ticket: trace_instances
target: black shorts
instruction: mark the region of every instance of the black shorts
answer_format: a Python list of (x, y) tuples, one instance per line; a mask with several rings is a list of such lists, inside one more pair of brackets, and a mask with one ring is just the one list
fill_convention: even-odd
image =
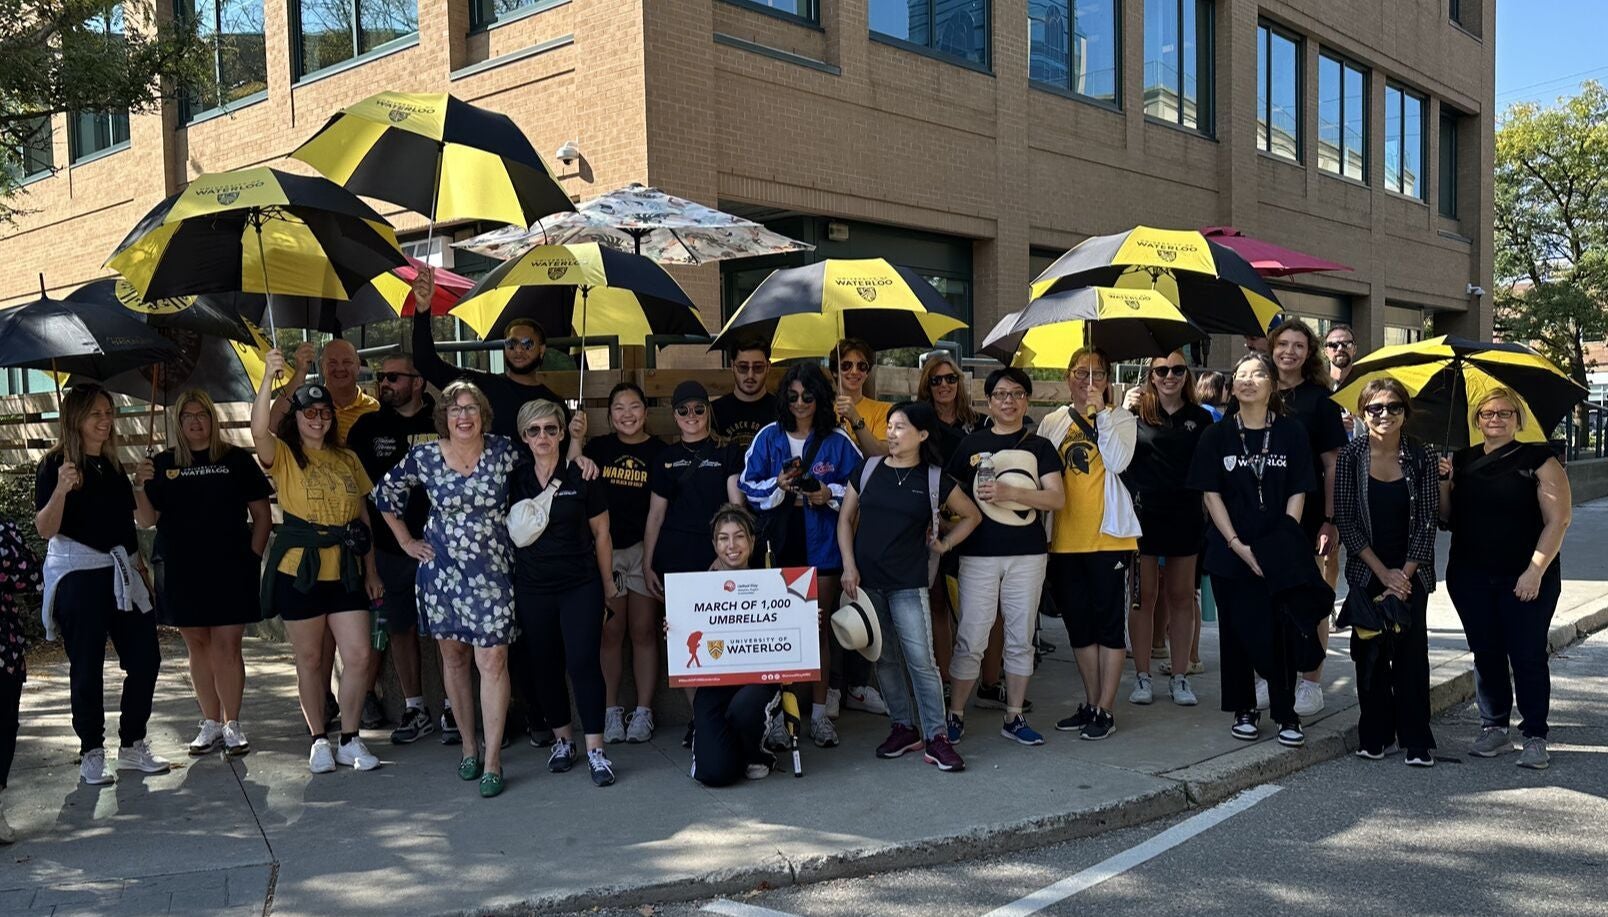
[(382, 618), (389, 633), (395, 634), (421, 631), (416, 599), (416, 588), (417, 562), (405, 555), (398, 555), (376, 549), (374, 555), (376, 569), (384, 585), (385, 593), (377, 613)]
[(1094, 645), (1117, 650), (1125, 649), (1126, 597), (1126, 575), (1132, 556), (1129, 551), (1101, 551), (1085, 553), (1050, 553), (1048, 564), (1048, 576), (1055, 601), (1067, 630), (1071, 647), (1079, 649)]
[(1155, 557), (1183, 557), (1199, 554), (1203, 548), (1206, 520), (1199, 497), (1193, 500), (1167, 501), (1158, 506), (1141, 504), (1137, 513), (1141, 528), (1138, 544), (1139, 554)]
[(277, 571), (273, 593), (273, 612), (286, 621), (311, 620), (331, 613), (366, 610), (371, 606), (366, 593), (359, 591), (348, 592), (340, 581), (319, 581), (306, 593), (296, 589), (294, 576)]

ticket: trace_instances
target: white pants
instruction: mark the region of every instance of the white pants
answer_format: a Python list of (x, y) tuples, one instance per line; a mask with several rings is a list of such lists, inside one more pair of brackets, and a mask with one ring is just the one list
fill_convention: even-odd
[(960, 612), (950, 672), (953, 679), (975, 680), (997, 615), (1004, 615), (1003, 669), (1008, 675), (1029, 676), (1033, 673), (1033, 622), (1038, 611), (1047, 564), (1047, 554), (995, 557), (962, 556), (959, 560), (959, 588)]

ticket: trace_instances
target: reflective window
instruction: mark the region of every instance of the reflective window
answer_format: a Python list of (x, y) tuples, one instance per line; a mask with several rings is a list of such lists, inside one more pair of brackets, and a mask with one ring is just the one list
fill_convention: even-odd
[(872, 33), (934, 50), (984, 66), (989, 65), (989, 3), (985, 0), (870, 0), (869, 27)]
[(1422, 125), (1426, 99), (1404, 88), (1388, 83), (1385, 92), (1385, 139), (1384, 152), (1385, 186), (1390, 190), (1412, 197), (1423, 198), (1425, 194), (1423, 168), (1425, 138)]
[[(125, 143), (129, 142), (129, 120), (127, 110), (119, 112), (72, 112), (68, 114), (69, 161), (73, 162)], [(89, 31), (109, 36), (121, 36), (124, 30), (124, 19), (121, 5), (108, 8), (85, 23)], [(101, 38), (95, 40), (104, 41), (109, 39)]]
[(1439, 211), (1442, 216), (1455, 219), (1458, 215), (1457, 189), (1458, 175), (1458, 115), (1448, 112), (1443, 108), (1439, 124)]
[(297, 0), (297, 37), (299, 74), (304, 76), (376, 49), (392, 41), (410, 36), (417, 32), (417, 0)]
[(1324, 171), (1360, 181), (1367, 181), (1366, 73), (1356, 65), (1327, 54), (1320, 54), (1318, 82), (1318, 129), (1319, 133), (1318, 166)]
[(1259, 149), (1299, 163), (1301, 157), (1300, 60), (1297, 40), (1265, 25), (1258, 28), (1258, 114), (1257, 137)]
[(47, 116), (34, 119), (18, 131), (24, 135), (24, 141), (5, 162), (7, 168), (12, 171), (14, 180), (23, 180), (50, 172), (54, 167), (54, 155), (51, 119)]
[(1120, 64), (1120, 40), (1117, 0), (1029, 0), (1030, 54), (1030, 78), (1036, 82), (1054, 85), (1078, 94), (1117, 105)]
[[(819, 14), (817, 0), (735, 0), (742, 5), (767, 7), (784, 13), (817, 22)], [(532, 0), (523, 0), (528, 5)]]
[(186, 96), (182, 101), (182, 119), (187, 121), (202, 112), (228, 107), (232, 103), (267, 89), (264, 20), (264, 3), (260, 0), (178, 0), (176, 7), (178, 15), (195, 23), (199, 36), (212, 46), (212, 81), (192, 97)]
[(1212, 4), (1207, 0), (1144, 0), (1145, 114), (1209, 134), (1212, 130)]

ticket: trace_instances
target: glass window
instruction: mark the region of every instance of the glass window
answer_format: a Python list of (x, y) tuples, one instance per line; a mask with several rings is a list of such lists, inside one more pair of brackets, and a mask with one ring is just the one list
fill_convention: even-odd
[(202, 112), (227, 107), (232, 103), (267, 89), (263, 0), (180, 0), (176, 10), (180, 16), (196, 23), (198, 35), (212, 46), (213, 82), (198, 92), (194, 98), (187, 96), (182, 100), (182, 119), (187, 121)]
[(1212, 133), (1212, 5), (1209, 0), (1145, 0), (1144, 16), (1145, 82), (1145, 113), (1149, 116), (1208, 133)]
[(989, 3), (985, 0), (870, 0), (869, 26), (872, 33), (925, 47), (984, 66), (989, 65)]
[(50, 172), (54, 167), (53, 137), (50, 118), (46, 116), (34, 119), (18, 131), (24, 135), (23, 143), (15, 150), (15, 156), (7, 158), (6, 167), (12, 171), (14, 179), (20, 181)]
[(1451, 21), (1460, 25), (1463, 24), (1462, 13), (1462, 5), (1460, 0), (1449, 0), (1448, 16)]
[(304, 76), (371, 51), (389, 42), (415, 34), (417, 30), (417, 0), (297, 0), (299, 74)]
[(1264, 24), (1258, 31), (1258, 149), (1299, 163), (1301, 158), (1300, 137), (1301, 124), (1299, 47), (1296, 40)]
[(1443, 110), (1439, 124), (1439, 211), (1442, 216), (1454, 219), (1458, 217), (1457, 189), (1458, 171), (1458, 116)]
[(70, 161), (75, 162), (129, 141), (129, 115), (125, 112), (78, 112), (68, 115), (69, 131)]
[[(818, 22), (818, 15), (817, 0), (736, 0), (743, 5), (768, 7), (790, 15)], [(532, 0), (523, 0), (528, 4)]]
[(1030, 78), (1037, 82), (1049, 84), (1111, 104), (1118, 104), (1118, 81), (1120, 54), (1117, 0), (1029, 0), (1030, 46)]
[(1319, 169), (1359, 181), (1367, 181), (1366, 73), (1354, 64), (1326, 54), (1321, 54), (1319, 64), (1318, 161)]
[(1426, 99), (1404, 88), (1387, 83), (1385, 94), (1385, 184), (1388, 189), (1405, 195), (1422, 199), (1425, 193), (1423, 178), (1424, 138), (1422, 123)]

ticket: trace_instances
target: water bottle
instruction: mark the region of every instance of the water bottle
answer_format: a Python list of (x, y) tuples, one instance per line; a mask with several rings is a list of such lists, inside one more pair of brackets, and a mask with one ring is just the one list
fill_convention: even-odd
[(988, 452), (979, 453), (974, 485), (974, 491), (986, 483), (992, 483), (996, 480), (995, 466), (993, 460), (992, 453)]
[(376, 652), (383, 652), (389, 647), (389, 633), (387, 625), (382, 613), (384, 599), (371, 601), (371, 645)]

